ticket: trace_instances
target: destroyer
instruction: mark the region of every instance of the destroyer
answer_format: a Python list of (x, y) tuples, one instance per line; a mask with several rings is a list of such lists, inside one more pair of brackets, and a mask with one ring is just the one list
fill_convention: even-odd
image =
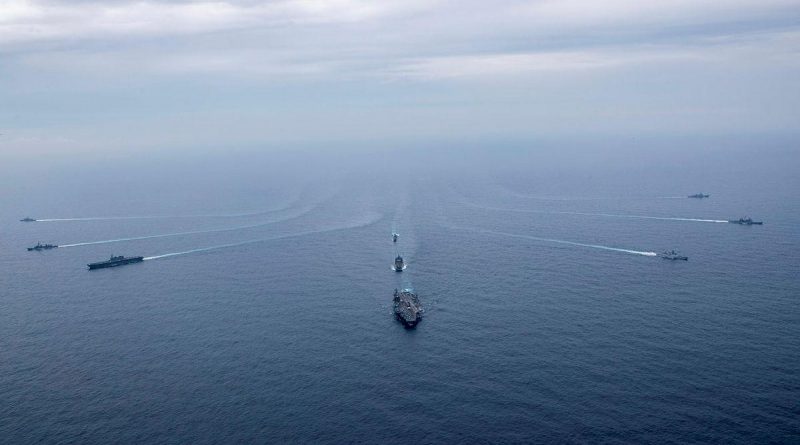
[(112, 255), (110, 259), (105, 261), (97, 262), (88, 264), (88, 268), (91, 270), (95, 269), (104, 268), (115, 267), (135, 263), (141, 262), (145, 259), (141, 256), (134, 257), (114, 256)]
[(398, 272), (399, 272), (403, 271), (406, 267), (406, 265), (403, 260), (402, 256), (398, 255), (395, 259), (394, 266), (393, 264), (393, 269)]
[(37, 251), (53, 249), (58, 247), (58, 245), (48, 244), (41, 244), (39, 241), (36, 246), (27, 248), (28, 251)]
[(670, 250), (672, 251), (666, 251), (658, 255), (660, 257), (664, 259), (675, 261), (683, 260), (684, 261), (688, 261), (688, 257), (680, 255), (679, 253), (674, 250)]
[(745, 217), (737, 220), (729, 220), (728, 222), (730, 223), (742, 225), (761, 225), (764, 223), (761, 221), (755, 221), (753, 220), (749, 217)]
[(26, 217), (20, 220), (22, 222), (35, 222), (38, 220), (28, 217)]
[(398, 320), (407, 328), (414, 328), (422, 318), (423, 310), (417, 295), (410, 289), (404, 289), (400, 292), (395, 288), (393, 302), (393, 310)]
[(687, 197), (692, 198), (707, 198), (711, 195), (708, 194), (698, 193), (696, 194), (690, 195)]

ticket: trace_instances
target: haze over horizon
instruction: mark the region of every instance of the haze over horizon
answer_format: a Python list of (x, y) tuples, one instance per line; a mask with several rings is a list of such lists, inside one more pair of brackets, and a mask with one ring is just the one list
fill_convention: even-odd
[(294, 143), (324, 144), (328, 141), (394, 141), (402, 139), (555, 138), (586, 134), (615, 135), (795, 135), (800, 87), (800, 1), (671, 1), (654, 3), (614, 0), (602, 3), (578, 0), (477, 2), (427, 1), (208, 1), (46, 1), (0, 0), (0, 151), (7, 153), (57, 153)]

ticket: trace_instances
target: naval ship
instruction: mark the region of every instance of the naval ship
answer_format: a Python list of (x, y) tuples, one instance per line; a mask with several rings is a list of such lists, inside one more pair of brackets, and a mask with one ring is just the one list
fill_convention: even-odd
[(680, 255), (679, 253), (674, 250), (670, 250), (672, 251), (666, 251), (660, 254), (658, 254), (658, 256), (664, 259), (675, 261), (683, 260), (684, 261), (688, 261), (688, 257)]
[(403, 260), (402, 256), (398, 255), (395, 259), (394, 266), (393, 264), (393, 269), (398, 272), (399, 272), (403, 271), (406, 267), (406, 265)]
[(36, 246), (27, 248), (28, 251), (37, 251), (53, 249), (58, 247), (58, 245), (48, 244), (41, 244), (39, 241)]
[(88, 264), (88, 268), (91, 270), (102, 268), (116, 267), (118, 266), (141, 262), (145, 259), (141, 256), (134, 257), (114, 256), (112, 255), (110, 259), (105, 261), (97, 262)]
[(687, 197), (692, 198), (707, 198), (711, 195), (708, 194), (698, 193), (696, 194), (690, 195)]
[(395, 242), (396, 243), (399, 237), (399, 234), (397, 233), (393, 233), (392, 236), (393, 242)]
[(28, 217), (26, 217), (20, 220), (22, 222), (34, 222), (38, 220)]
[(729, 220), (728, 222), (730, 223), (742, 225), (761, 225), (764, 223), (761, 221), (754, 221), (749, 217), (744, 217), (737, 220)]
[(417, 295), (410, 289), (404, 289), (400, 292), (395, 288), (393, 302), (393, 310), (398, 320), (407, 328), (414, 328), (422, 318), (423, 310)]

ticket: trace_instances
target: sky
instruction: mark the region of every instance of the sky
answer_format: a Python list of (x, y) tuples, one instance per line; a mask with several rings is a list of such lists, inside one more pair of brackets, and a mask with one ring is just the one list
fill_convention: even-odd
[(0, 152), (67, 153), (106, 150), (158, 150), (293, 144), (387, 143), (406, 140), (519, 140), (594, 135), (746, 135), (795, 134), (800, 117), (800, 0), (604, 0), (459, 1), (437, 0), (178, 1), (0, 0)]

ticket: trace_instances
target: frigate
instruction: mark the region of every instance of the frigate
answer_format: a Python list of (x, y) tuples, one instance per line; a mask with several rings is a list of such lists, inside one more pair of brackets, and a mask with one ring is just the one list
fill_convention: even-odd
[(403, 271), (406, 267), (406, 266), (402, 257), (402, 256), (398, 255), (395, 259), (394, 263), (393, 268), (395, 271), (399, 272)]
[(753, 220), (749, 217), (742, 217), (744, 218), (740, 218), (737, 220), (729, 220), (728, 222), (730, 223), (742, 225), (761, 225), (764, 223), (761, 221), (755, 221)]
[(679, 261), (680, 260), (684, 261), (688, 261), (688, 257), (686, 256), (680, 255), (677, 251), (673, 250), (669, 251), (666, 251), (658, 255), (660, 257), (664, 259), (675, 261)]
[(27, 248), (28, 251), (37, 251), (53, 249), (58, 247), (58, 245), (48, 244), (41, 244), (39, 241), (36, 246), (30, 247)]

